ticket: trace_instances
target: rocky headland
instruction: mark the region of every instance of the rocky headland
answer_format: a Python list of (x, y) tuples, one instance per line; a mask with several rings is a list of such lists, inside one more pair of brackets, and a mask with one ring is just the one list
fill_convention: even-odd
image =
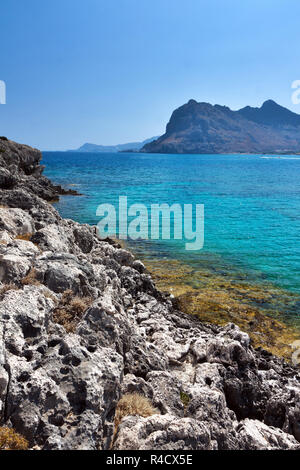
[(212, 105), (191, 100), (174, 111), (166, 128), (165, 134), (152, 142), (146, 144), (141, 150), (142, 152), (155, 153), (209, 154), (226, 153), (300, 153), (300, 115), (293, 112), (279, 105), (272, 100), (265, 101), (260, 108), (256, 108), (248, 106), (237, 111), (233, 111), (228, 106)]
[(0, 146), (0, 430), (11, 428), (26, 440), (31, 449), (154, 450), (300, 449), (300, 374), (298, 369), (260, 348), (254, 350), (248, 335), (232, 323), (222, 326), (205, 323), (178, 310), (171, 297), (159, 291), (142, 263), (113, 241), (100, 240), (94, 227), (63, 219), (49, 202), (58, 198), (63, 191), (43, 176), (40, 151), (2, 139)]
[(113, 145), (101, 145), (90, 143), (86, 143), (81, 146), (77, 149), (73, 150), (70, 150), (70, 152), (91, 153), (106, 153), (129, 152), (136, 152), (138, 151), (147, 144), (158, 138), (158, 136), (149, 138), (141, 142), (133, 142), (121, 144)]

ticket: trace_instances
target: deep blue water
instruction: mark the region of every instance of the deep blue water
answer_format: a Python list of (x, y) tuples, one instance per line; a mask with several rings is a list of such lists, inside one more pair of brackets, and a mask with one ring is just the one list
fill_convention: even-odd
[(43, 152), (43, 162), (46, 166), (45, 174), (54, 181), (65, 186), (70, 185), (85, 196), (79, 197), (63, 196), (57, 206), (62, 216), (86, 223), (97, 224), (100, 218), (96, 216), (97, 205), (104, 203), (113, 203), (117, 207), (119, 195), (128, 196), (128, 203), (143, 203), (149, 206), (154, 203), (197, 203), (205, 205), (205, 247), (199, 252), (185, 251), (185, 241), (151, 241), (135, 243), (136, 251), (141, 250), (150, 257), (156, 257), (176, 259), (195, 265), (208, 265), (228, 275), (232, 269), (242, 272), (250, 279), (270, 281), (278, 286), (300, 293), (300, 183), (300, 156), (220, 155), (186, 155), (120, 154), (94, 154)]

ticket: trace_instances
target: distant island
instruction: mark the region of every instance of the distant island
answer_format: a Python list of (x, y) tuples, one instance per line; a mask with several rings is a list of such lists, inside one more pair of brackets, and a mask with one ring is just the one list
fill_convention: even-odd
[(86, 143), (79, 148), (74, 150), (69, 150), (69, 152), (97, 153), (108, 153), (125, 152), (129, 152), (131, 151), (136, 152), (143, 148), (146, 144), (150, 143), (158, 138), (158, 136), (144, 140), (143, 142), (134, 142), (122, 144), (106, 146), (104, 145), (99, 145), (91, 143)]
[(300, 116), (270, 100), (264, 102), (260, 108), (247, 106), (237, 111), (233, 111), (229, 107), (191, 100), (174, 111), (163, 135), (157, 139), (145, 144), (140, 151), (147, 153), (177, 153), (181, 154), (188, 153), (196, 154), (239, 153), (300, 153)]

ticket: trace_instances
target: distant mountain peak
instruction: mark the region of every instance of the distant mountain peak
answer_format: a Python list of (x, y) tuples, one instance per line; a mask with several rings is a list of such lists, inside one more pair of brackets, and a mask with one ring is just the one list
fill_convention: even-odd
[(247, 106), (238, 111), (239, 114), (248, 119), (259, 124), (265, 125), (276, 126), (300, 126), (300, 115), (299, 115), (280, 105), (270, 98), (269, 100), (265, 101), (260, 108)]
[(187, 104), (190, 105), (194, 104), (198, 104), (198, 102), (194, 99), (190, 99)]
[(272, 106), (281, 107), (281, 106), (277, 104), (274, 100), (270, 99), (267, 100), (263, 103), (261, 107), (263, 108), (266, 107)]
[(263, 109), (274, 110), (283, 110), (290, 111), (288, 110), (277, 103), (274, 100), (270, 99), (268, 100), (266, 100), (262, 105), (260, 109), (265, 110)]

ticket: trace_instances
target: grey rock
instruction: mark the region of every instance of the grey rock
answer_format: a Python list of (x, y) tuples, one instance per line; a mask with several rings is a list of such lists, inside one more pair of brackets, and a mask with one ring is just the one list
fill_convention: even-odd
[(6, 231), (14, 236), (21, 235), (28, 233), (32, 233), (34, 230), (34, 222), (32, 218), (28, 213), (23, 210), (16, 208), (1, 208), (0, 215), (0, 230)]
[(148, 418), (134, 417), (129, 417), (123, 420), (113, 447), (116, 450), (167, 450), (171, 451), (192, 450), (211, 450), (215, 448), (215, 444), (211, 440), (210, 435), (204, 424), (193, 419), (187, 418), (181, 418), (168, 414), (162, 415), (154, 415)]
[[(48, 201), (58, 200), (60, 194), (70, 194), (77, 195), (78, 193), (73, 190), (66, 190), (59, 186), (53, 184), (45, 177), (42, 174), (44, 167), (40, 163), (42, 156), (41, 152), (28, 146), (16, 143), (7, 139), (5, 140), (1, 139), (0, 151), (0, 188), (5, 190), (19, 187), (28, 189), (30, 193), (34, 193), (41, 198)], [(23, 207), (20, 205), (15, 205), (19, 199), (17, 193), (13, 195), (6, 194), (7, 200), (13, 207)], [(0, 197), (5, 198), (5, 194), (1, 192)]]
[(281, 429), (270, 427), (259, 421), (247, 419), (241, 423), (238, 428), (238, 435), (241, 439), (243, 443), (243, 448), (247, 450), (277, 450), (281, 449), (298, 450), (300, 449), (299, 443), (292, 436), (285, 434)]
[(6, 169), (4, 168), (0, 168), (0, 187), (4, 189), (9, 189), (13, 188), (16, 184), (17, 182), (17, 178)]

